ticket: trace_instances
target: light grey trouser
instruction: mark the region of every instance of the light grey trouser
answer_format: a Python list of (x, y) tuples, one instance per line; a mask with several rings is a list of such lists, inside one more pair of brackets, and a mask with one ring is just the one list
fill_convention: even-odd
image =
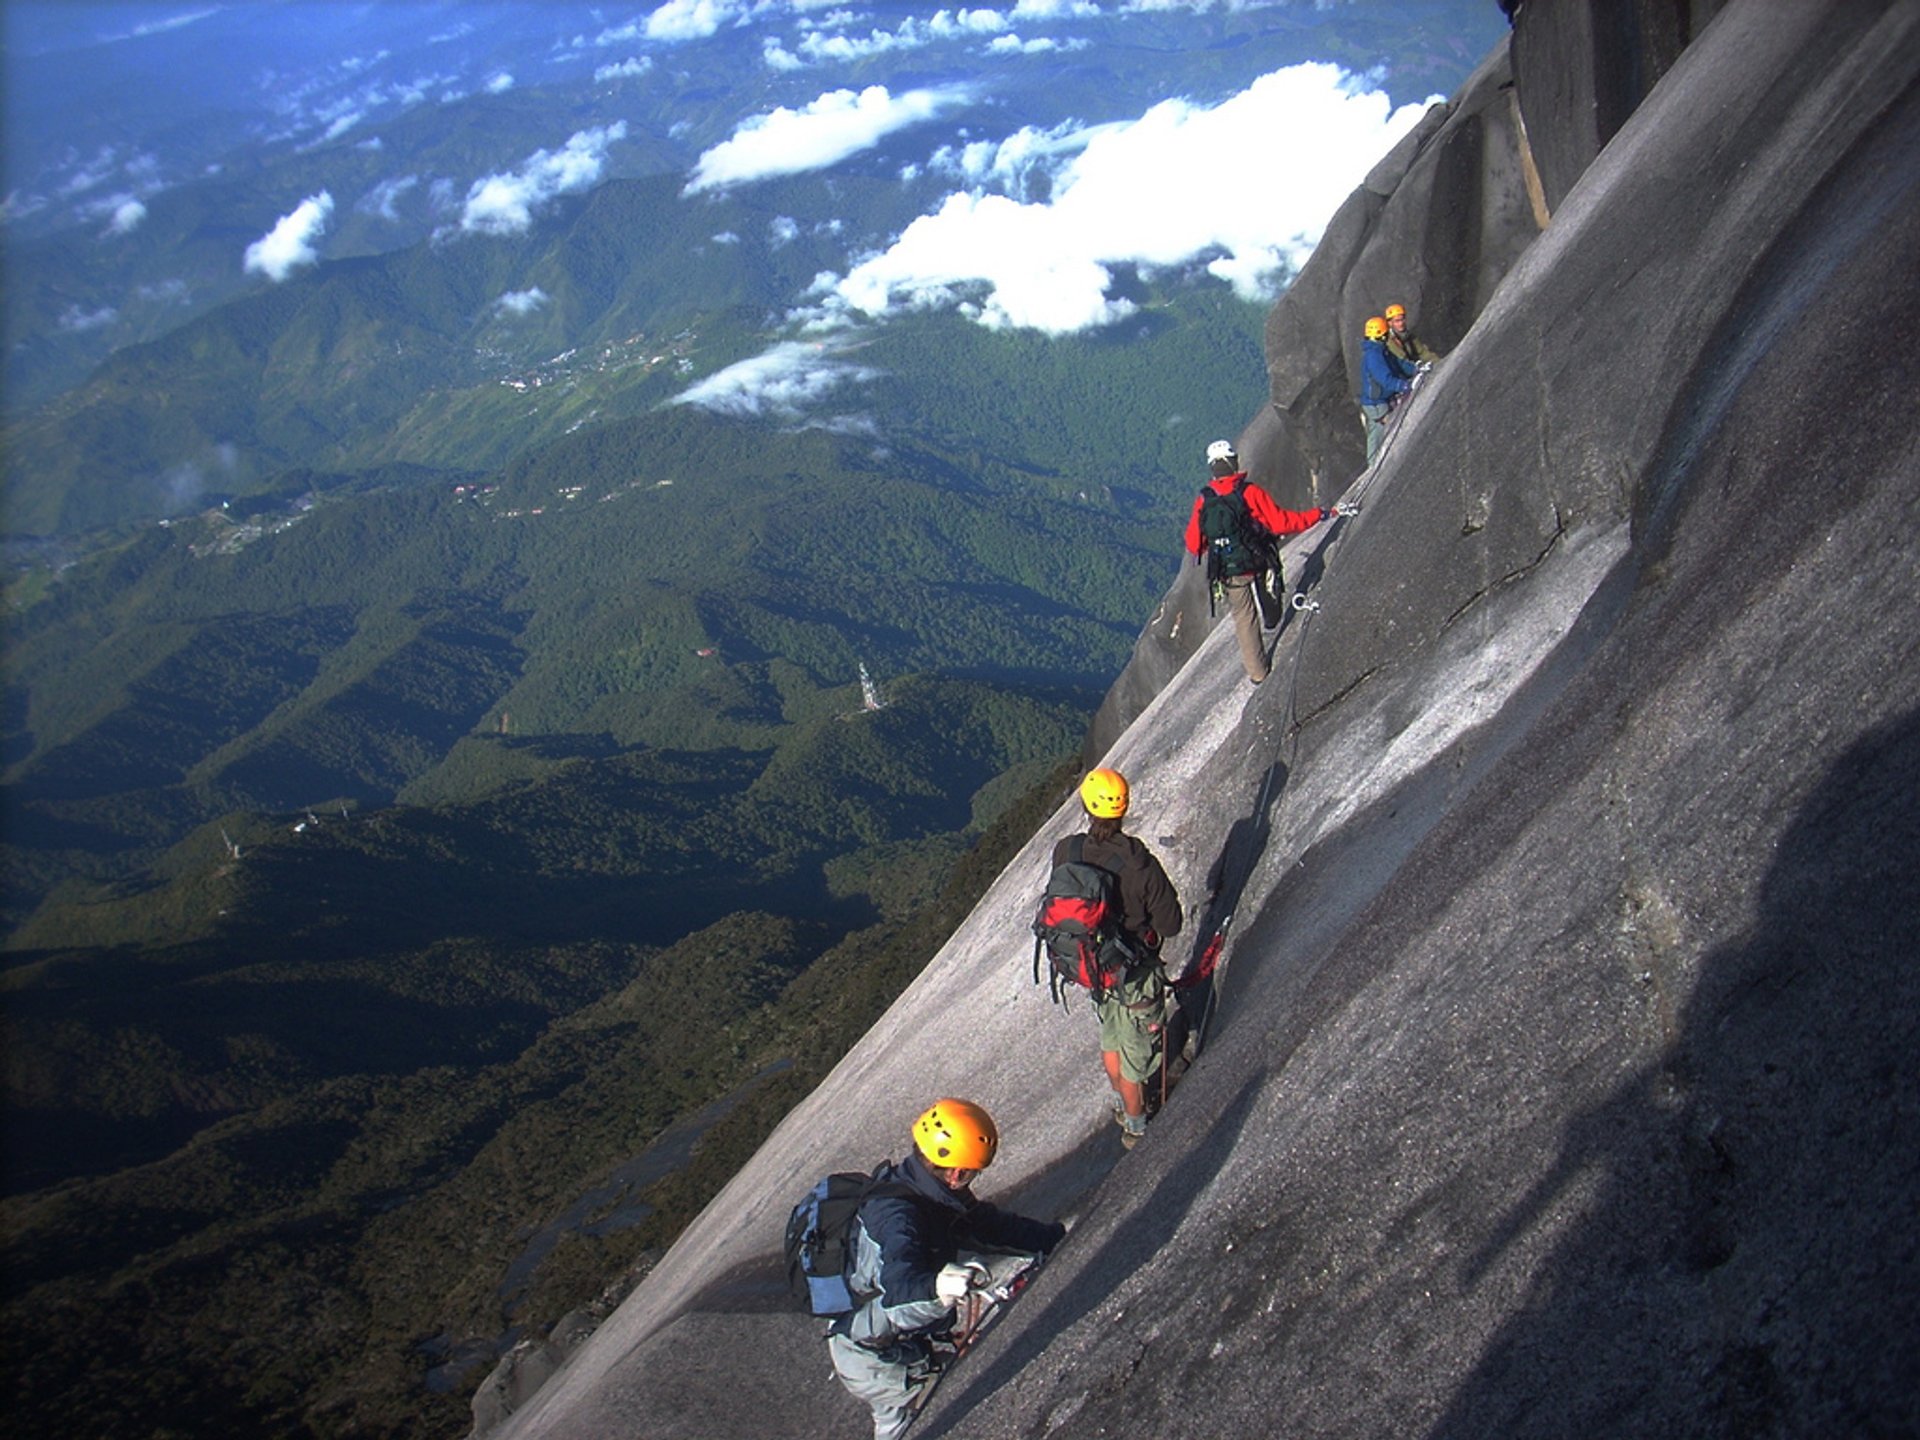
[(830, 1335), (827, 1342), (831, 1361), (842, 1383), (851, 1394), (868, 1405), (872, 1412), (874, 1440), (896, 1440), (905, 1433), (913, 1418), (909, 1406), (917, 1388), (916, 1378), (907, 1364), (887, 1361), (844, 1336)]
[(1390, 408), (1387, 403), (1374, 405), (1363, 404), (1359, 407), (1362, 415), (1366, 441), (1366, 463), (1370, 467), (1376, 459), (1385, 433), (1386, 423)]

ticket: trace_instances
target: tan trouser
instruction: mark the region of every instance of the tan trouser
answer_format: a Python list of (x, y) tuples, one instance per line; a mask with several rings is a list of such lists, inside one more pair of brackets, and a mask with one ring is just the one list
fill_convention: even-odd
[(1269, 671), (1262, 634), (1262, 623), (1253, 586), (1257, 576), (1243, 575), (1226, 579), (1222, 585), (1231, 611), (1242, 663), (1248, 679), (1257, 684), (1265, 679)]

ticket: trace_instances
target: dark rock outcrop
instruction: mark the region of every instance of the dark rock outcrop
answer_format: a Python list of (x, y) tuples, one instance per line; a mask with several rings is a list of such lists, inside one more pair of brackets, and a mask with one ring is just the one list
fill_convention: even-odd
[(1725, 0), (1554, 0), (1522, 6), (1514, 21), (1511, 49), (1521, 105), (1548, 208), (1557, 208), (1588, 167), (1723, 4)]
[(830, 1376), (814, 1326), (784, 1308), (774, 1257), (786, 1205), (818, 1173), (898, 1153), (915, 1107), (935, 1092), (973, 1095), (1002, 1118), (1002, 1156), (979, 1188), (1034, 1213), (1078, 1216), (1068, 1242), (1007, 1319), (946, 1383), (917, 1433), (936, 1436), (1896, 1435), (1920, 1430), (1920, 1252), (1911, 1223), (1920, 1189), (1920, 691), (1914, 357), (1881, 341), (1920, 323), (1920, 6), (1837, 3), (1723, 8), (1583, 173), (1412, 406), (1355, 519), (1296, 544), (1293, 565), (1319, 603), (1281, 633), (1274, 681), (1250, 692), (1220, 627), (1155, 690), (1110, 753), (1136, 783), (1132, 825), (1161, 855), (1190, 908), (1183, 962), (1229, 908), (1237, 917), (1211, 1042), (1139, 1149), (1119, 1158), (1085, 1011), (1050, 1008), (1029, 983), (1023, 934), (1046, 850), (1075, 820), (1064, 804), (911, 988), (695, 1222), (635, 1294), (501, 1432), (511, 1437), (858, 1435), (866, 1420)]

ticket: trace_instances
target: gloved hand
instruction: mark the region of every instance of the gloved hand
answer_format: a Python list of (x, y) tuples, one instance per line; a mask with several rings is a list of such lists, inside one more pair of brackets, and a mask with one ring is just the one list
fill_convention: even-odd
[(1336, 503), (1332, 510), (1333, 514), (1344, 517), (1349, 517), (1359, 512), (1360, 506), (1358, 501), (1344, 501)]
[(1433, 366), (1432, 362), (1421, 362), (1416, 367), (1416, 373), (1423, 375), (1428, 373), (1432, 370)]
[(978, 1262), (950, 1262), (936, 1274), (936, 1297), (947, 1304), (956, 1303), (971, 1290), (986, 1283), (991, 1277), (986, 1267)]

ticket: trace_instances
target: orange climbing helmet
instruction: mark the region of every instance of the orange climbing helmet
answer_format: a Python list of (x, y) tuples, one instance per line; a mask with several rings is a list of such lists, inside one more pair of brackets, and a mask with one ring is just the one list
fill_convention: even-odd
[(1130, 795), (1128, 783), (1122, 773), (1110, 768), (1100, 768), (1089, 773), (1080, 785), (1079, 795), (1088, 814), (1096, 818), (1121, 818), (1127, 813)]
[(1386, 322), (1381, 316), (1370, 317), (1365, 323), (1364, 330), (1365, 337), (1369, 340), (1383, 340), (1387, 334), (1387, 327)]
[(935, 1101), (913, 1124), (913, 1137), (917, 1150), (926, 1161), (938, 1167), (966, 1170), (982, 1170), (992, 1163), (998, 1144), (997, 1128), (985, 1109), (971, 1102), (950, 1097)]
[(1397, 319), (1404, 320), (1406, 313), (1405, 306), (1396, 303), (1388, 306), (1384, 312), (1384, 319), (1389, 323)]

